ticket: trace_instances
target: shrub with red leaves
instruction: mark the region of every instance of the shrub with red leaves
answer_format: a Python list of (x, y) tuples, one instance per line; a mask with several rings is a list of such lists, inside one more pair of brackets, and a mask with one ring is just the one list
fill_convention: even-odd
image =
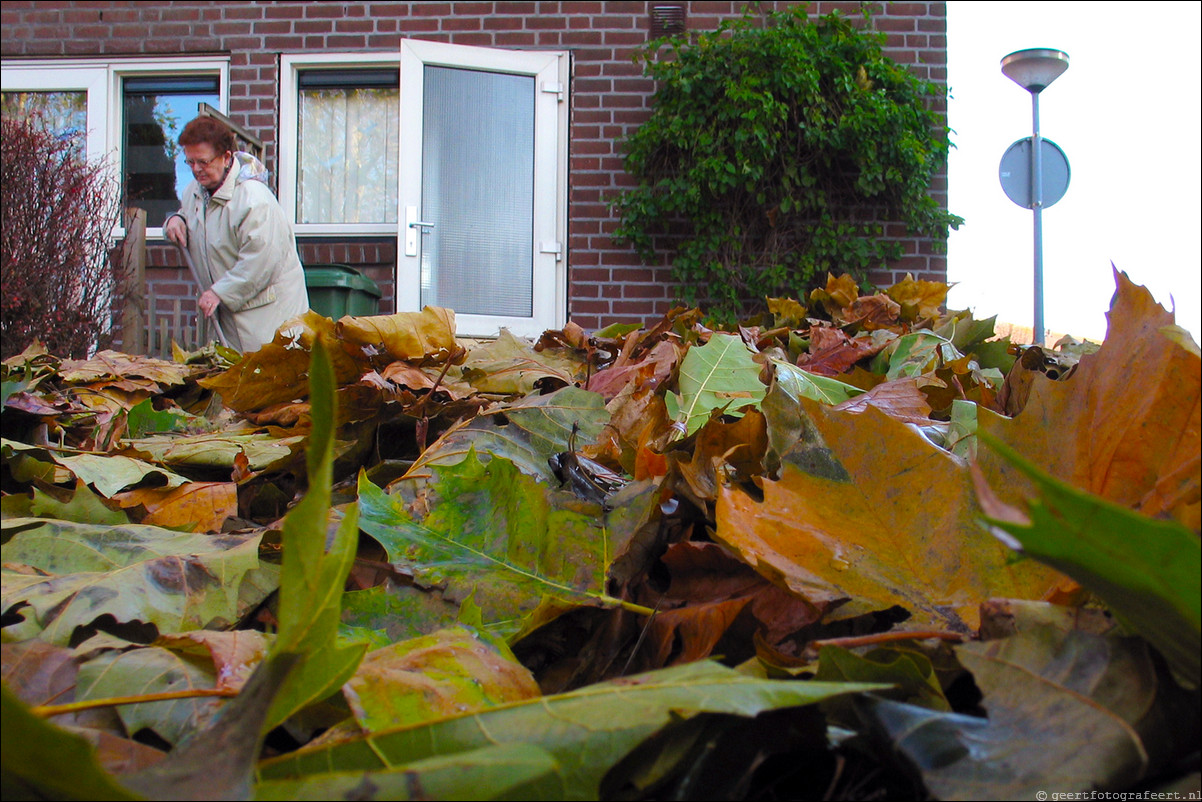
[(119, 193), (105, 165), (85, 159), (78, 137), (59, 135), (46, 129), (36, 118), (0, 120), (0, 197), (3, 222), (0, 238), (0, 354), (5, 358), (23, 351), (34, 339), (41, 340), (50, 352), (61, 356), (82, 357), (97, 347), (108, 331), (121, 288), (119, 265), (110, 256), (112, 233), (119, 217)]

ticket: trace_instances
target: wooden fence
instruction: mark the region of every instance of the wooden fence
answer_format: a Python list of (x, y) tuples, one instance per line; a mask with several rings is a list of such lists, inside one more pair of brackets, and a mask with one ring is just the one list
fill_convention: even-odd
[(173, 341), (185, 350), (193, 350), (217, 340), (215, 328), (210, 320), (198, 314), (194, 300), (175, 297), (168, 299), (158, 298), (146, 280), (146, 214), (144, 209), (129, 208), (126, 217), (126, 238), (124, 244), (127, 278), (125, 303), (122, 313), (122, 351), (131, 354), (139, 354), (171, 359)]

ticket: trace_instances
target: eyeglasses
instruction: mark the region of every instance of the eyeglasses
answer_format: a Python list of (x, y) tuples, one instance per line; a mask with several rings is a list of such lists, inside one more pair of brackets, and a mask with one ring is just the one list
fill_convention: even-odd
[(224, 157), (224, 153), (208, 159), (186, 159), (183, 163), (192, 169), (199, 167), (206, 169), (216, 160)]

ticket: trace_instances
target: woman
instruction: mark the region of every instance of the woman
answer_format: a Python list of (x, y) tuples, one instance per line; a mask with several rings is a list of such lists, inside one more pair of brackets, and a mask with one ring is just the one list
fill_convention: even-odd
[(309, 309), (303, 267), (297, 254), (293, 231), (282, 209), (266, 183), (267, 170), (252, 155), (235, 151), (234, 136), (228, 127), (216, 119), (201, 116), (188, 123), (178, 139), (195, 180), (185, 189), (180, 211), (170, 216), (164, 224), (165, 236), (188, 251), (202, 287), (197, 306), (207, 318), (216, 314), (229, 345), (243, 352), (254, 351), (272, 340), (280, 325)]

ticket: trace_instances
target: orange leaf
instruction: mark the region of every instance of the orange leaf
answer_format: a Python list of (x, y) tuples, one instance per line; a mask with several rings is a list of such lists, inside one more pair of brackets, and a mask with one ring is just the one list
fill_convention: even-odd
[(1040, 599), (1063, 579), (1050, 569), (1032, 562), (1008, 564), (1009, 550), (977, 524), (981, 514), (969, 476), (957, 458), (929, 443), (905, 424), (871, 407), (859, 414), (835, 411), (803, 398), (802, 404), (815, 429), (784, 457), (780, 481), (764, 481), (762, 503), (740, 489), (725, 486), (718, 489), (716, 537), (764, 575), (817, 605), (850, 600), (840, 614), (854, 615), (899, 604), (915, 616), (907, 625), (968, 631), (978, 626), (980, 602), (992, 597)]
[(147, 508), (148, 516), (141, 523), (177, 529), (183, 528), (195, 532), (219, 532), (227, 517), (236, 517), (238, 512), (236, 486), (233, 482), (191, 482), (173, 489), (157, 498), (150, 493), (139, 496), (137, 501)]
[[(1200, 404), (1202, 385), (1199, 355), (1166, 336), (1161, 330), (1173, 324), (1173, 315), (1156, 303), (1147, 289), (1136, 285), (1116, 270), (1116, 293), (1110, 310), (1108, 338), (1096, 353), (1082, 357), (1074, 374), (1067, 381), (1035, 381), (1024, 410), (1012, 420), (981, 411), (979, 425), (1055, 477), (1112, 501), (1152, 515), (1170, 514), (1197, 530), (1199, 497)], [(1009, 504), (1028, 496), (1029, 481), (999, 456), (987, 452), (980, 455), (981, 467), (990, 486)]]

